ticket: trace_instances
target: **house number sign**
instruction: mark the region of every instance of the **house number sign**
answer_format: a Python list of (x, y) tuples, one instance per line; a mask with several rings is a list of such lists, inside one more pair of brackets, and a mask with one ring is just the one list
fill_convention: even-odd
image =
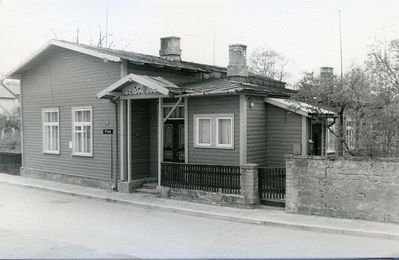
[(113, 135), (113, 129), (103, 129), (103, 134), (106, 135)]

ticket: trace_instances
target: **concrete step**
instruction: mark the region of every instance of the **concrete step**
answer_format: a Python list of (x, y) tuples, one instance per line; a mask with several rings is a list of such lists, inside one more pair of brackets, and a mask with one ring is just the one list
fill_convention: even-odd
[(144, 188), (151, 189), (156, 189), (158, 183), (156, 182), (151, 182), (147, 183), (144, 183), (143, 186)]
[(135, 190), (135, 191), (143, 193), (155, 194), (159, 194), (158, 193), (156, 190), (156, 189), (141, 187), (143, 188), (139, 188)]

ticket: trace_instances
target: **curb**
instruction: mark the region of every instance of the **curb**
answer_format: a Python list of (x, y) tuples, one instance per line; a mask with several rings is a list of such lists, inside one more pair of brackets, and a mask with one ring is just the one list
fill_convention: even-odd
[(399, 234), (376, 232), (362, 230), (358, 230), (338, 228), (333, 228), (322, 226), (310, 225), (288, 222), (269, 220), (252, 219), (246, 217), (230, 216), (222, 214), (174, 207), (142, 202), (120, 199), (116, 199), (105, 196), (73, 192), (74, 191), (60, 190), (44, 186), (9, 182), (0, 180), (0, 184), (19, 186), (24, 188), (42, 190), (90, 199), (112, 203), (117, 203), (123, 205), (139, 207), (146, 209), (153, 209), (171, 213), (175, 213), (212, 219), (225, 220), (240, 223), (261, 225), (308, 231), (315, 231), (327, 233), (338, 234), (351, 235), (374, 238), (378, 238), (392, 240), (399, 240)]

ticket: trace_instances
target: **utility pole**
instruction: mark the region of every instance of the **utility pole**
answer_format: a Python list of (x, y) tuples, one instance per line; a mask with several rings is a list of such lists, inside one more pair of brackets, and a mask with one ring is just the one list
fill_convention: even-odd
[(341, 80), (342, 82), (343, 76), (343, 66), (342, 49), (342, 41), (341, 24), (341, 11), (339, 8), (338, 12), (339, 16), (339, 32), (340, 48), (340, 66)]
[[(341, 109), (338, 114), (339, 118), (340, 129), (339, 130), (339, 136), (341, 140), (339, 140), (339, 149), (338, 154), (339, 156), (343, 156), (344, 154), (343, 143), (342, 141), (344, 137), (344, 111), (345, 110)], [(341, 80), (340, 81), (341, 87), (343, 87), (343, 67), (342, 48), (342, 42), (341, 23), (341, 11), (339, 8), (338, 12), (339, 24), (339, 31), (340, 51), (340, 76)]]
[(106, 16), (105, 31), (105, 47), (108, 48), (108, 0), (107, 0), (106, 5)]

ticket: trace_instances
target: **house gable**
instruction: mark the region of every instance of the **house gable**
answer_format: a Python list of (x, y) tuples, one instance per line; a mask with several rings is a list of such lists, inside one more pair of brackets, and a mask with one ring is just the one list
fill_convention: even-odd
[[(104, 61), (100, 59), (63, 48), (57, 48), (47, 53), (45, 58), (34, 67), (23, 73), (21, 78), (22, 90), (22, 116), (24, 133), (23, 138), (23, 167), (28, 168), (62, 173), (72, 175), (78, 175), (103, 179), (110, 179), (110, 146), (109, 137), (102, 134), (102, 129), (108, 125), (108, 128), (115, 128), (115, 105), (107, 100), (100, 100), (96, 98), (96, 94), (120, 78), (120, 64)], [(91, 106), (93, 111), (93, 157), (85, 157), (72, 156), (72, 151), (69, 144), (72, 139), (72, 107)], [(60, 155), (42, 154), (42, 123), (41, 108), (59, 108), (60, 120)], [(116, 150), (115, 143), (113, 149)]]

